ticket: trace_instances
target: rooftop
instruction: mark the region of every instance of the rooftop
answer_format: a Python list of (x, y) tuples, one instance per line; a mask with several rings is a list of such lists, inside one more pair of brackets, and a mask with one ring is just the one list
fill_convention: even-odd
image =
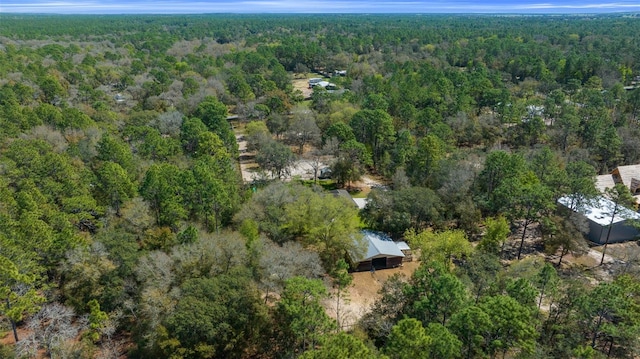
[(636, 202), (640, 204), (640, 164), (635, 165), (619, 166), (613, 170), (608, 174), (596, 176), (596, 180), (595, 187), (602, 193), (604, 193), (606, 188), (613, 188), (618, 183), (625, 185), (631, 192), (635, 196)]
[(366, 198), (353, 198), (354, 203), (355, 202), (359, 209), (364, 209), (368, 201), (368, 199)]
[[(612, 213), (615, 207), (615, 203), (607, 198), (601, 196), (588, 203), (583, 204), (583, 205), (577, 210), (590, 220), (602, 226), (606, 226), (611, 223), (615, 224), (630, 219), (640, 220), (640, 214), (625, 207), (619, 207), (618, 212), (612, 221), (611, 213)], [(557, 202), (568, 207), (570, 203), (570, 197), (561, 197)]]
[(629, 187), (632, 192), (635, 192), (634, 179), (640, 178), (640, 163), (635, 165), (619, 166), (611, 172), (612, 176), (615, 182), (617, 175), (625, 186)]
[(407, 250), (411, 250), (411, 249), (405, 241), (398, 241), (400, 242), (396, 242), (396, 243), (398, 247), (401, 251)]
[(384, 257), (403, 257), (405, 256), (395, 242), (385, 234), (368, 230), (363, 230), (362, 233), (363, 234), (368, 246), (367, 252), (364, 258), (357, 260), (360, 261), (364, 261)]
[(612, 188), (616, 185), (615, 184), (613, 177), (610, 173), (605, 175), (601, 175), (597, 176), (596, 177), (595, 187), (602, 193), (604, 193), (605, 189), (608, 188)]

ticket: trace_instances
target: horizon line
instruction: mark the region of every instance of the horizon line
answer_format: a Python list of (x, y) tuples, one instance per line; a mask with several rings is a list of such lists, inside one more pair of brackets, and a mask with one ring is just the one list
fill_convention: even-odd
[(34, 1), (14, 0), (0, 1), (0, 14), (110, 15), (142, 14), (155, 15), (161, 14), (168, 15), (237, 14), (413, 14), (417, 15), (434, 14), (542, 14), (556, 15), (640, 13), (640, 2), (624, 0), (612, 1), (595, 0), (577, 3), (572, 0), (563, 3), (528, 0), (521, 2), (506, 3), (507, 0), (497, 0), (485, 3), (475, 3), (468, 0), (432, 0), (428, 1), (412, 0), (393, 1), (389, 0), (368, 1), (356, 0), (315, 0), (311, 1), (297, 0), (220, 0), (216, 1), (198, 0), (185, 1), (175, 0), (154, 1), (148, 0), (136, 0), (125, 3), (120, 0), (38, 0)]
[(361, 12), (310, 12), (294, 11), (290, 12), (278, 11), (262, 11), (248, 12), (234, 11), (212, 12), (163, 12), (161, 11), (149, 12), (44, 12), (4, 11), (0, 10), (0, 16), (6, 15), (25, 16), (40, 16), (44, 15), (55, 16), (75, 16), (79, 15), (90, 16), (102, 16), (107, 15), (111, 16), (128, 15), (164, 15), (171, 16), (175, 15), (188, 16), (217, 15), (412, 15), (416, 16), (427, 15), (484, 15), (507, 16), (582, 16), (605, 15), (640, 15), (640, 10), (635, 11), (623, 10), (591, 11), (559, 12), (529, 11), (508, 12), (484, 11), (471, 11), (463, 12), (443, 11), (421, 12), (399, 11), (393, 12), (377, 11)]

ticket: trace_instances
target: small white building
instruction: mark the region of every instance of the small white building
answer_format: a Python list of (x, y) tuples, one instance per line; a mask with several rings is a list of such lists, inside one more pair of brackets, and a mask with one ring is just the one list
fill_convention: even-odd
[(312, 88), (319, 83), (323, 81), (322, 78), (310, 78), (308, 84), (309, 82), (309, 88)]
[(365, 208), (368, 201), (368, 198), (353, 198), (354, 202), (355, 202), (359, 209), (363, 209)]
[(310, 86), (314, 88), (319, 87), (320, 87), (324, 88), (328, 90), (334, 90), (338, 87), (336, 85), (327, 81), (320, 81)]

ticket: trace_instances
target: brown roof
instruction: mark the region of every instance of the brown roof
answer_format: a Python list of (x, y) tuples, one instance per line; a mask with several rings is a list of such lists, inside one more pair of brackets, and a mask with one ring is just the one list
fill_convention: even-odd
[(640, 185), (640, 164), (635, 164), (637, 165), (620, 166), (613, 170), (611, 173), (616, 183), (620, 182), (626, 186), (630, 189), (633, 194)]
[(613, 177), (611, 174), (605, 174), (607, 175), (602, 175), (596, 176), (595, 187), (602, 193), (604, 193), (605, 189), (608, 188), (612, 188), (616, 185), (615, 184)]

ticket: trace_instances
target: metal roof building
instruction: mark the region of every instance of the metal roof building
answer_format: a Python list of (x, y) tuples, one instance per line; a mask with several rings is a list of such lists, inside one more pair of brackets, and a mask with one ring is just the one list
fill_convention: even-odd
[[(617, 243), (637, 239), (640, 234), (640, 231), (629, 223), (631, 221), (640, 221), (640, 214), (626, 207), (618, 208), (618, 212), (612, 219), (612, 214), (615, 206), (614, 202), (600, 195), (596, 200), (588, 202), (582, 203), (575, 211), (586, 217), (589, 225), (589, 232), (586, 238), (595, 243), (604, 244), (609, 235), (609, 243)], [(571, 201), (570, 197), (561, 197), (557, 202), (569, 208)], [(611, 232), (609, 233), (609, 226), (611, 226)]]
[(398, 246), (390, 237), (382, 233), (368, 230), (363, 230), (362, 233), (367, 244), (367, 251), (363, 258), (351, 258), (357, 264), (356, 271), (365, 271), (370, 270), (373, 268), (378, 269), (391, 268), (400, 266), (405, 256), (401, 249)]

